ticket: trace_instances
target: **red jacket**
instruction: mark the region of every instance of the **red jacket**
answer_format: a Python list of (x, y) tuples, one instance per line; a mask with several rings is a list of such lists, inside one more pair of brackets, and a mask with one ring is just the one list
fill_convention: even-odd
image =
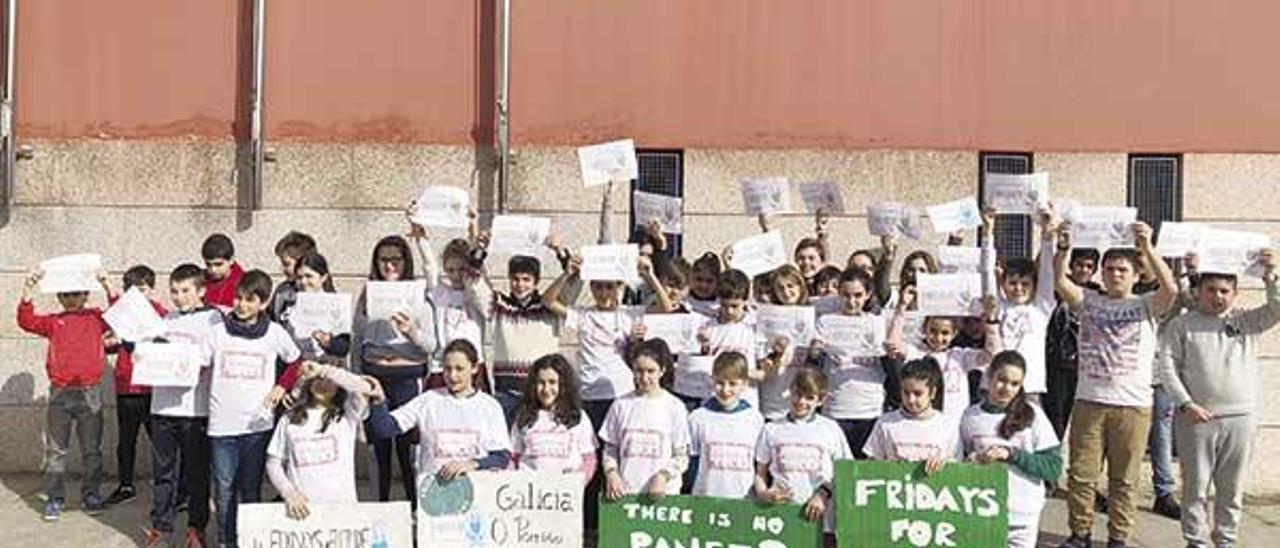
[[(111, 352), (116, 354), (115, 368), (114, 370), (115, 390), (117, 394), (133, 395), (138, 394), (145, 394), (150, 392), (150, 386), (136, 385), (131, 382), (133, 367), (131, 352), (122, 344), (112, 348)], [(161, 304), (154, 301), (150, 301), (153, 309), (163, 318), (168, 312)], [(109, 300), (110, 304), (114, 304), (118, 297)]]
[(17, 322), (23, 330), (49, 339), (46, 357), (46, 372), (52, 385), (57, 388), (94, 386), (101, 382), (104, 373), (105, 355), (103, 334), (110, 329), (103, 320), (99, 309), (91, 308), (78, 311), (44, 315), (35, 313), (33, 304), (28, 299), (19, 303), (17, 311)]
[(213, 280), (206, 275), (205, 282), (205, 297), (204, 301), (207, 306), (223, 309), (228, 309), (234, 306), (235, 290), (245, 272), (238, 262), (233, 262), (227, 277), (220, 280)]

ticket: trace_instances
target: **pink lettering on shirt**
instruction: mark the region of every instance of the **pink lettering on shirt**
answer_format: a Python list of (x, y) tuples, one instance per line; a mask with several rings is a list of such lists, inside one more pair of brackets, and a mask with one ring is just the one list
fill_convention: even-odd
[(752, 471), (754, 466), (753, 449), (751, 445), (745, 444), (722, 442), (708, 442), (704, 451), (708, 459), (711, 470), (739, 471)]
[(338, 461), (338, 441), (336, 437), (331, 435), (318, 435), (316, 436), (303, 436), (295, 437), (291, 442), (294, 462), (297, 467), (303, 467), (320, 466)]
[(525, 435), (525, 451), (528, 456), (532, 457), (564, 459), (570, 456), (572, 449), (572, 437), (568, 431), (554, 431), (534, 432), (530, 431)]
[(829, 460), (826, 448), (816, 444), (790, 443), (780, 443), (774, 447), (774, 457), (781, 472), (787, 474), (798, 472), (820, 472)]
[(220, 375), (223, 379), (260, 380), (267, 378), (268, 362), (267, 358), (261, 354), (236, 350), (224, 350)]
[(444, 459), (472, 458), (481, 453), (480, 448), (481, 437), (479, 432), (473, 430), (455, 429), (438, 429), (433, 432), (433, 438), (430, 450), (433, 457)]
[(663, 441), (665, 436), (659, 431), (650, 429), (643, 429), (625, 428), (622, 433), (620, 448), (622, 457), (658, 459), (665, 458)]

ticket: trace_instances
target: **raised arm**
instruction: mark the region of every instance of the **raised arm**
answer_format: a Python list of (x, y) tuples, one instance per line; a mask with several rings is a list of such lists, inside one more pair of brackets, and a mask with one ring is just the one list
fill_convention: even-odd
[(1047, 312), (1051, 312), (1055, 305), (1054, 291), (1055, 285), (1048, 282), (1054, 277), (1055, 269), (1055, 244), (1053, 236), (1055, 217), (1053, 210), (1047, 207), (1041, 210), (1037, 215), (1040, 238), (1040, 249), (1036, 258), (1037, 264), (1037, 269), (1035, 303)]
[(1155, 273), (1159, 286), (1152, 302), (1152, 312), (1155, 316), (1163, 318), (1174, 307), (1178, 296), (1179, 288), (1176, 277), (1166, 261), (1153, 249), (1152, 238), (1153, 231), (1150, 226), (1145, 223), (1139, 222), (1134, 224), (1135, 245), (1139, 253)]
[(671, 312), (676, 308), (677, 304), (670, 299), (664, 286), (655, 274), (652, 260), (648, 257), (642, 256), (638, 258), (638, 270), (641, 277), (654, 293), (656, 301), (656, 305), (660, 308), (662, 312)]
[(1069, 265), (1071, 249), (1070, 240), (1069, 223), (1063, 223), (1058, 227), (1057, 234), (1056, 252), (1054, 256), (1054, 286), (1060, 298), (1071, 308), (1078, 308), (1084, 299), (1083, 289), (1074, 283), (1069, 276)]
[(1274, 327), (1280, 320), (1280, 290), (1277, 286), (1276, 257), (1274, 250), (1266, 249), (1261, 254), (1261, 260), (1264, 270), (1262, 278), (1265, 286), (1265, 303), (1258, 307), (1241, 312), (1238, 317), (1241, 331), (1250, 334), (1260, 334)]
[(994, 242), (994, 227), (997, 211), (994, 207), (987, 207), (982, 211), (981, 242), (981, 255), (980, 266), (982, 277), (982, 291), (984, 296), (1000, 297), (999, 287), (996, 275), (996, 266), (997, 254)]
[(597, 243), (601, 245), (609, 244), (613, 243), (612, 228), (612, 215), (613, 211), (612, 202), (613, 181), (609, 181), (604, 188), (601, 203)]
[(892, 297), (891, 276), (891, 271), (896, 259), (897, 244), (894, 236), (884, 235), (881, 239), (882, 252), (876, 263), (874, 277), (875, 295), (881, 307), (888, 303)]
[(577, 280), (580, 273), (581, 257), (574, 256), (569, 259), (563, 272), (552, 283), (543, 294), (543, 304), (558, 318), (566, 317), (569, 308), (561, 301), (562, 294), (567, 284)]

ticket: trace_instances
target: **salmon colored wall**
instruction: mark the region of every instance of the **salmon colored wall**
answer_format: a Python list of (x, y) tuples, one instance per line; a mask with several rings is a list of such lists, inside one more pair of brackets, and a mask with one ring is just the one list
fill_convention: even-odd
[[(1280, 3), (1260, 0), (1225, 3), (1169, 0), (976, 0), (960, 2), (917, 0), (515, 0), (512, 127), (517, 144), (573, 143), (631, 135), (643, 146), (724, 147), (899, 147), (981, 149), (1165, 151), (1280, 151), (1280, 74), (1271, 69), (1279, 44)], [(481, 10), (498, 0), (374, 0), (358, 3), (329, 0), (271, 0), (268, 15), (267, 129), (270, 139), (467, 143), (484, 127), (488, 103), (478, 31)], [(216, 2), (42, 0), (20, 4), (19, 137), (74, 138), (104, 135), (123, 137), (228, 136), (235, 118), (237, 20), (245, 0)]]

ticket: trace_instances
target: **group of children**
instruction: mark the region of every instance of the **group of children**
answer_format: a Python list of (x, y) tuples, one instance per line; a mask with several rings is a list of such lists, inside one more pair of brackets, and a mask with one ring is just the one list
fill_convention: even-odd
[[(1133, 455), (1099, 432), (1129, 418), (1107, 418), (1143, 396), (1142, 381), (1117, 386), (1123, 364), (1146, 358), (1148, 421), (1152, 356), (1099, 350), (1099, 338), (1129, 337), (1099, 323), (1158, 317), (1171, 306), (1176, 281), (1150, 249), (1150, 229), (1138, 226), (1135, 253), (1112, 250), (1101, 260), (1106, 294), (1085, 293), (1068, 275), (1069, 229), (1047, 209), (1037, 216), (1042, 245), (1037, 260), (996, 257), (991, 233), (996, 211), (983, 211), (981, 312), (972, 317), (924, 316), (917, 310), (916, 276), (939, 271), (933, 255), (917, 250), (903, 259), (896, 290), (889, 281), (898, 241), (883, 237), (881, 249), (856, 251), (843, 266), (829, 265), (825, 220), (820, 214), (814, 236), (798, 242), (793, 262), (754, 279), (729, 267), (731, 257), (708, 252), (691, 263), (669, 253), (656, 224), (637, 231), (639, 281), (591, 280), (589, 304), (578, 305), (581, 260), (554, 237), (546, 241), (564, 272), (540, 293), (541, 264), (535, 257), (516, 255), (507, 264), (507, 291), (495, 289), (485, 271), (489, 236), (473, 227), (468, 236), (447, 242), (438, 257), (421, 225), (377, 242), (370, 259), (369, 281), (426, 280), (422, 299), (388, 318), (370, 317), (364, 293), (356, 301), (351, 333), (296, 332), (289, 317), (300, 292), (335, 291), (325, 259), (309, 236), (290, 232), (275, 247), (286, 279), (274, 288), (266, 272), (241, 269), (229, 238), (212, 235), (201, 249), (205, 265), (181, 264), (169, 274), (170, 305), (160, 305), (168, 331), (154, 342), (185, 342), (200, 350), (203, 366), (196, 386), (146, 388), (130, 383), (130, 353), (137, 341), (118, 341), (82, 292), (58, 294), (63, 312), (37, 316), (25, 292), (18, 311), (20, 326), (48, 338), (49, 407), (46, 520), (58, 519), (65, 501), (62, 478), (71, 423), (76, 423), (85, 457), (84, 509), (91, 514), (132, 497), (132, 447), (141, 423), (152, 437), (154, 497), (145, 543), (156, 547), (173, 541), (176, 511), (188, 510), (185, 546), (203, 546), (212, 479), (220, 546), (236, 545), (236, 503), (259, 501), (264, 474), (280, 493), (290, 517), (304, 518), (313, 502), (356, 502), (355, 453), (362, 438), (373, 446), (376, 497), (389, 501), (394, 453), (408, 499), (417, 504), (417, 478), (446, 480), (478, 470), (527, 469), (582, 474), (586, 483), (587, 529), (595, 529), (594, 501), (632, 494), (683, 494), (801, 503), (805, 516), (833, 532), (832, 484), (836, 460), (849, 459), (918, 460), (929, 474), (951, 461), (1004, 462), (1009, 470), (1009, 546), (1034, 546), (1047, 483), (1056, 483), (1061, 472), (1060, 430), (1039, 405), (1053, 381), (1045, 342), (1058, 306), (1080, 311), (1080, 402), (1075, 410), (1098, 428), (1078, 435), (1072, 425), (1072, 531), (1088, 531), (1074, 510), (1089, 497), (1103, 454), (1111, 465), (1113, 509), (1132, 503), (1120, 472), (1132, 473)], [(105, 501), (100, 496), (101, 379), (106, 352), (116, 352), (117, 409), (121, 426), (121, 487)], [(763, 306), (814, 307), (815, 333), (802, 345), (757, 319)], [(1113, 272), (1119, 262), (1136, 272), (1143, 261), (1162, 284), (1142, 313), (1118, 310), (1134, 280)], [(679, 314), (688, 321), (688, 341), (648, 337), (644, 314)], [(126, 272), (125, 285), (152, 295), (156, 275), (141, 265)], [(574, 334), (576, 361), (561, 355), (561, 332)], [(1124, 512), (1112, 515), (1113, 540), (1123, 544)], [(111, 302), (120, 295), (101, 277)], [(28, 294), (40, 277), (34, 272), (25, 287)]]

